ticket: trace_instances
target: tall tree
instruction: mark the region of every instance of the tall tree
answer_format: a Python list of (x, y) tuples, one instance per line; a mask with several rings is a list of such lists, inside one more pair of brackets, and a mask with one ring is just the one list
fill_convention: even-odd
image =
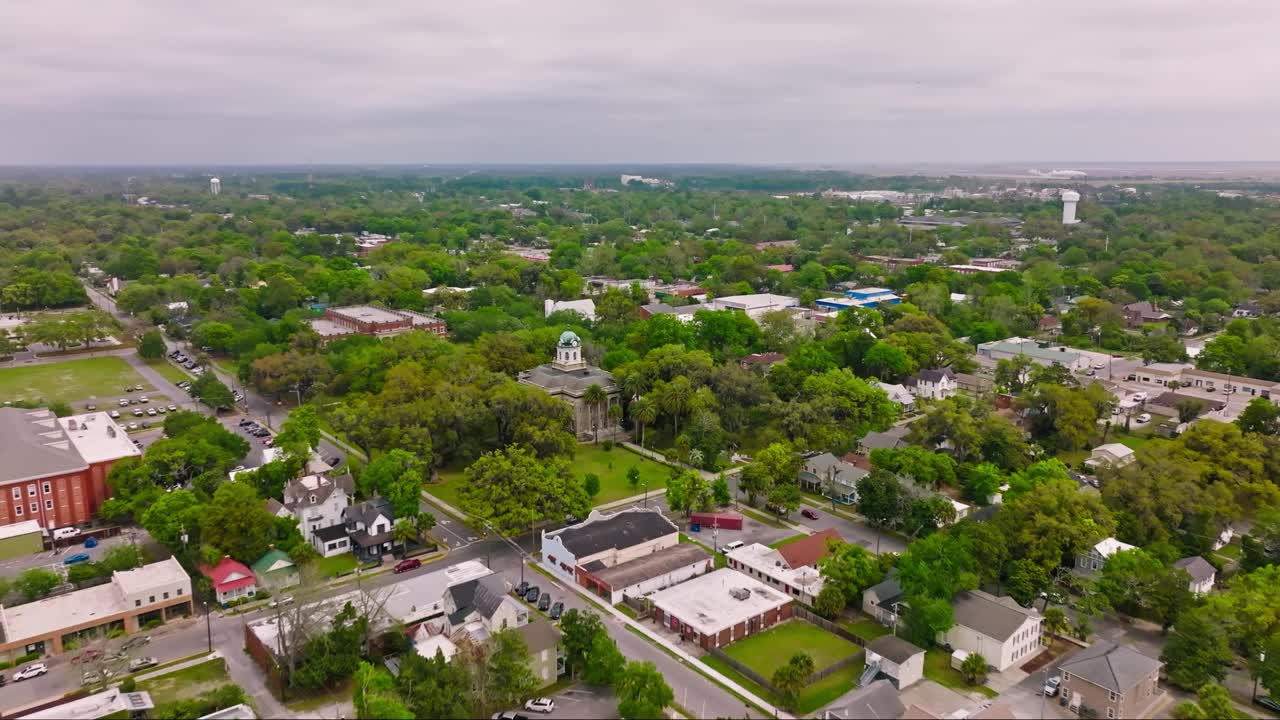
[(537, 681), (530, 667), (528, 649), (523, 637), (513, 627), (494, 632), (489, 641), (489, 652), (485, 669), (485, 697), (491, 708), (512, 706), (527, 697), (537, 688)]
[(658, 405), (651, 399), (647, 396), (640, 396), (632, 404), (630, 408), (633, 420), (640, 425), (640, 436), (641, 446), (645, 448), (645, 431), (648, 426), (656, 420), (658, 413)]
[(159, 330), (152, 328), (144, 332), (138, 339), (138, 349), (139, 355), (146, 359), (156, 360), (161, 358), (165, 355), (166, 346), (162, 335)]
[(618, 713), (622, 720), (659, 720), (664, 717), (664, 710), (674, 702), (674, 694), (659, 671), (652, 662), (633, 662), (627, 663), (615, 686), (615, 691), (619, 699)]
[(519, 533), (531, 529), (535, 523), (547, 520), (559, 522), (568, 514), (584, 517), (590, 504), (581, 482), (573, 476), (564, 458), (539, 459), (525, 448), (515, 445), (480, 456), (464, 473), (467, 481), (460, 491), (461, 508), (505, 534)]

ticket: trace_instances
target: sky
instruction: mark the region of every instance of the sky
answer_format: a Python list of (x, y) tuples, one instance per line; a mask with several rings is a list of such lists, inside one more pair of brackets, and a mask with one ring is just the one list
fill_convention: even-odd
[(641, 2), (444, 0), (306, 1), (41, 0), (0, 4), (0, 165), (367, 163), (814, 163), (832, 165), (905, 162), (1132, 161), (1280, 160), (1280, 50), (1275, 42), (1280, 6), (1275, 0), (985, 0), (977, 2), (902, 0), (645, 0)]

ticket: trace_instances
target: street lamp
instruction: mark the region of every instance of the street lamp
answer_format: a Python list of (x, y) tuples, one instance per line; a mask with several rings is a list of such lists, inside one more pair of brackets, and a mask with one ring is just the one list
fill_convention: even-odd
[(1257, 697), (1257, 690), (1259, 678), (1262, 668), (1262, 666), (1265, 662), (1266, 652), (1260, 652), (1259, 657), (1259, 663), (1257, 671), (1254, 673), (1253, 700), (1256, 701)]

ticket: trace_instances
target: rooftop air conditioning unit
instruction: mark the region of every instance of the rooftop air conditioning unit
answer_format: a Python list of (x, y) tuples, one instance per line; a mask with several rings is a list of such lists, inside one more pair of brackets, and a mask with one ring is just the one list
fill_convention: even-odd
[(750, 590), (746, 588), (730, 588), (729, 594), (734, 598), (740, 601), (744, 601), (748, 599), (751, 594)]

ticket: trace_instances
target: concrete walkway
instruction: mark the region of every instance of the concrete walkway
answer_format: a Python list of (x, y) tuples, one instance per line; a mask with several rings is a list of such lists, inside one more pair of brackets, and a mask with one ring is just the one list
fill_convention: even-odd
[(215, 650), (211, 653), (203, 655), (166, 667), (150, 672), (135, 676), (135, 680), (139, 682), (152, 679), (181, 670), (208, 662), (223, 657), (220, 651)]
[[(589, 602), (595, 605), (618, 621), (632, 628), (654, 644), (658, 645), (673, 654), (686, 663), (695, 667), (697, 671), (710, 678), (777, 718), (794, 718), (783, 709), (775, 707), (703, 663), (697, 658), (663, 636), (650, 630), (645, 624), (632, 619), (575, 583), (564, 583), (564, 585)], [(529, 564), (530, 568), (537, 567)]]

